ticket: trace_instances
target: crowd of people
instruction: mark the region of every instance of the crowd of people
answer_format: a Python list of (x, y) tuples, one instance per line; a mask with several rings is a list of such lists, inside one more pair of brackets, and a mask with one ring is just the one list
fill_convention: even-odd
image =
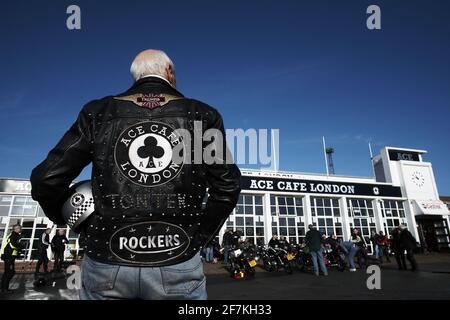
[[(399, 270), (408, 270), (407, 259), (410, 264), (410, 270), (414, 271), (417, 270), (417, 263), (414, 256), (414, 252), (418, 248), (416, 239), (407, 229), (405, 225), (401, 225), (392, 229), (390, 238), (381, 231), (377, 232), (373, 231), (370, 238), (366, 238), (362, 236), (359, 230), (355, 228), (351, 230), (351, 237), (348, 239), (340, 239), (335, 235), (331, 235), (327, 236), (321, 232), (313, 225), (309, 225), (302, 245), (307, 248), (312, 260), (314, 274), (318, 276), (319, 274), (328, 275), (328, 271), (324, 259), (323, 251), (325, 247), (338, 251), (344, 255), (350, 272), (357, 272), (357, 266), (361, 269), (366, 268), (371, 263), (383, 264), (385, 262), (391, 262), (390, 256), (394, 256)], [(217, 240), (212, 241), (203, 251), (204, 260), (208, 263), (218, 263), (221, 259), (223, 264), (228, 264), (229, 255), (230, 251), (242, 245), (245, 241), (241, 241), (242, 232), (239, 230), (234, 231), (229, 229), (225, 231), (221, 246)], [(269, 241), (267, 245), (273, 248), (288, 248), (290, 244), (285, 236), (278, 237), (274, 235)], [(372, 255), (369, 255), (368, 241), (371, 243), (373, 250)]]
[[(328, 271), (324, 261), (323, 251), (325, 247), (341, 251), (345, 256), (351, 273), (357, 270), (355, 260), (360, 268), (366, 268), (369, 264), (368, 246), (366, 240), (360, 233), (358, 229), (352, 229), (351, 236), (349, 240), (340, 240), (334, 235), (326, 236), (316, 229), (314, 225), (309, 225), (303, 245), (307, 247), (313, 264), (313, 270), (316, 277), (320, 274), (327, 276)], [(401, 225), (392, 230), (389, 238), (381, 231), (372, 233), (369, 240), (372, 244), (374, 256), (377, 262), (381, 264), (385, 261), (390, 262), (391, 253), (395, 258), (399, 270), (408, 270), (407, 261), (408, 259), (412, 271), (417, 270), (417, 263), (413, 254), (417, 248), (417, 242), (413, 235), (408, 231), (405, 225)], [(48, 265), (49, 261), (48, 252), (50, 246), (53, 253), (54, 261), (53, 271), (61, 273), (64, 260), (64, 254), (68, 241), (65, 229), (59, 229), (50, 241), (51, 228), (47, 228), (42, 234), (39, 240), (37, 260), (35, 271), (36, 276), (40, 273), (42, 267), (44, 273), (48, 273)], [(4, 271), (1, 281), (1, 292), (9, 292), (9, 284), (15, 273), (15, 260), (19, 257), (20, 251), (27, 246), (21, 239), (22, 226), (16, 225), (3, 243), (1, 249), (1, 258), (4, 262)], [(221, 259), (223, 264), (228, 264), (229, 255), (232, 250), (249, 241), (250, 240), (241, 241), (242, 233), (239, 229), (235, 231), (229, 229), (224, 233), (221, 246), (216, 239), (210, 242), (203, 250), (203, 258), (208, 263), (218, 263)], [(287, 248), (291, 245), (284, 236), (273, 236), (267, 245), (273, 248)]]
[(61, 272), (64, 259), (64, 254), (66, 245), (69, 241), (66, 236), (66, 229), (58, 229), (55, 235), (53, 236), (51, 242), (50, 240), (51, 228), (47, 228), (40, 238), (38, 249), (38, 259), (36, 264), (35, 273), (37, 275), (39, 274), (42, 266), (44, 273), (48, 273), (48, 265), (49, 261), (48, 254), (48, 249), (50, 246), (53, 253), (54, 259), (53, 271), (57, 272)]
[[(37, 250), (37, 261), (35, 269), (35, 276), (39, 275), (42, 267), (45, 275), (48, 271), (48, 265), (50, 260), (48, 256), (48, 248), (50, 247), (53, 254), (54, 261), (53, 270), (55, 272), (61, 272), (63, 267), (64, 257), (64, 253), (66, 249), (66, 245), (69, 241), (66, 236), (66, 229), (58, 229), (50, 241), (50, 237), (52, 230), (51, 228), (47, 228), (39, 238)], [(22, 226), (18, 224), (13, 226), (12, 231), (6, 238), (1, 247), (1, 258), (4, 263), (4, 270), (1, 281), (1, 293), (10, 293), (9, 284), (15, 273), (15, 260), (20, 257), (20, 253), (27, 245), (27, 243), (21, 239)]]

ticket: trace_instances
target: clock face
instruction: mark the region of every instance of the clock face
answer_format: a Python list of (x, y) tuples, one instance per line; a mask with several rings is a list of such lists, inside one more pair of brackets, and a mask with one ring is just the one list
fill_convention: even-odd
[(423, 174), (418, 171), (414, 171), (411, 176), (411, 178), (414, 184), (418, 186), (418, 187), (422, 187), (423, 186), (425, 182), (425, 178), (424, 178)]

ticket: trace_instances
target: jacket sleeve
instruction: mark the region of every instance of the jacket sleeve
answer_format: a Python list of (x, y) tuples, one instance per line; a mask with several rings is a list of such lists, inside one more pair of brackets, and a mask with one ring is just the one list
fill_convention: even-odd
[(217, 111), (211, 128), (216, 129), (220, 132), (220, 136), (214, 136), (214, 138), (210, 143), (215, 144), (220, 139), (221, 141), (214, 146), (218, 149), (222, 148), (221, 152), (216, 154), (216, 161), (211, 164), (204, 163), (205, 176), (209, 185), (208, 194), (208, 198), (205, 209), (204, 215), (201, 222), (200, 233), (207, 244), (217, 233), (233, 210), (238, 200), (241, 188), (240, 185), (240, 171), (234, 162), (230, 161), (232, 159), (231, 154), (226, 145), (226, 140), (224, 127), (222, 118)]
[(305, 244), (308, 245), (309, 245), (311, 240), (310, 241), (311, 233), (308, 231), (305, 236)]
[(75, 122), (58, 143), (49, 153), (46, 159), (35, 168), (33, 170), (30, 178), (32, 187), (31, 195), (33, 199), (39, 203), (47, 217), (57, 224), (65, 224), (61, 212), (62, 206), (65, 200), (70, 184), (91, 161), (92, 157), (91, 151), (92, 147), (91, 140), (92, 138), (89, 117), (84, 107)]
[(19, 234), (15, 233), (12, 233), (11, 237), (10, 235), (10, 244), (13, 249), (19, 250), (23, 249), (24, 246), (20, 241), (21, 238), (20, 238)]

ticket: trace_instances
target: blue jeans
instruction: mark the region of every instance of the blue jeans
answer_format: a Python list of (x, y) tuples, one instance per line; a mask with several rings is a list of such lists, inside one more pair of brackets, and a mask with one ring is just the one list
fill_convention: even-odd
[(354, 262), (354, 258), (357, 253), (358, 253), (359, 249), (359, 247), (355, 246), (352, 242), (348, 241), (345, 241), (341, 243), (341, 247), (345, 253), (347, 257), (349, 265), (351, 269), (356, 269), (355, 263)]
[(207, 296), (206, 289), (206, 279), (204, 275), (202, 262), (199, 253), (190, 260), (174, 265), (162, 267), (133, 267), (102, 263), (93, 260), (86, 256), (82, 262), (81, 271), (81, 275), (82, 287), (80, 291), (80, 300), (87, 300), (141, 299), (150, 300), (174, 299), (199, 300), (206, 300)]
[(205, 254), (205, 258), (206, 262), (212, 262), (214, 258), (213, 255), (213, 251), (214, 251), (212, 246), (208, 246), (207, 248), (206, 246)]
[(374, 248), (376, 258), (381, 258), (383, 255), (383, 248), (381, 246), (375, 245), (375, 250)]
[(229, 255), (231, 248), (231, 246), (227, 245), (225, 245), (224, 248), (223, 254), (224, 258), (223, 262), (226, 264), (228, 263)]
[[(319, 266), (324, 275), (327, 275), (328, 273), (327, 269), (324, 262), (323, 253), (323, 249), (318, 250), (320, 251), (311, 251), (310, 253), (312, 257), (313, 266), (314, 270), (314, 272), (317, 276), (319, 273)], [(317, 261), (318, 259), (318, 263)]]

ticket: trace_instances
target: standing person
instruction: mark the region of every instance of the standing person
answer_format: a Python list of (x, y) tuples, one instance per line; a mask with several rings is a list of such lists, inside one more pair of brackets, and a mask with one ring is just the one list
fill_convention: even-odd
[[(406, 252), (406, 257), (409, 262), (411, 265), (411, 270), (416, 272), (417, 268), (417, 263), (414, 256), (414, 251), (417, 247), (417, 242), (413, 235), (412, 235), (404, 224), (401, 224), (399, 230), (400, 230), (399, 239), (400, 245), (400, 249)], [(406, 261), (404, 265), (405, 266), (405, 270), (407, 269), (406, 265)]]
[(212, 240), (205, 248), (205, 260), (208, 264), (209, 263), (213, 262), (214, 256), (213, 257), (214, 249), (214, 243), (213, 245), (214, 240)]
[[(32, 196), (41, 206), (47, 216), (56, 224), (65, 224), (61, 210), (71, 183), (85, 167), (92, 164), (92, 190), (95, 212), (79, 227), (86, 241), (86, 248), (81, 270), (80, 299), (206, 299), (206, 281), (199, 253), (216, 235), (235, 207), (240, 193), (240, 172), (226, 146), (226, 139), (223, 118), (217, 110), (202, 102), (185, 96), (176, 89), (175, 66), (167, 54), (159, 50), (145, 50), (135, 57), (130, 69), (134, 83), (124, 92), (91, 101), (82, 108), (76, 121), (44, 161), (35, 168), (31, 174)], [(150, 245), (141, 241), (131, 248), (128, 244), (137, 239), (161, 239)], [(212, 139), (204, 141), (205, 133)], [(201, 205), (208, 192), (206, 204)]]
[(53, 270), (57, 272), (61, 272), (62, 267), (64, 260), (64, 253), (66, 248), (66, 244), (70, 242), (69, 241), (66, 236), (66, 230), (61, 228), (57, 231), (56, 235), (52, 238), (51, 244), (54, 254), (54, 268)]
[(394, 253), (394, 256), (396, 260), (398, 267), (399, 270), (406, 270), (406, 261), (404, 251), (402, 248), (400, 241), (400, 232), (399, 228), (392, 228), (391, 235), (392, 238), (390, 242), (391, 248), (391, 249)]
[(386, 257), (387, 262), (390, 262), (389, 244), (389, 240), (387, 236), (385, 235), (383, 231), (379, 231), (378, 236), (378, 245), (382, 252), (382, 256)]
[(43, 265), (44, 273), (48, 273), (48, 264), (49, 260), (48, 257), (47, 250), (50, 244), (50, 240), (49, 236), (51, 232), (51, 228), (47, 228), (43, 234), (42, 232), (38, 246), (38, 260), (36, 265), (35, 274), (39, 274), (41, 265)]
[(214, 238), (216, 239), (212, 240), (213, 249), (212, 252), (212, 257), (213, 261), (211, 261), (215, 264), (218, 263), (219, 258), (220, 254), (220, 249), (221, 249), (218, 238)]
[(323, 274), (326, 276), (328, 275), (328, 272), (324, 262), (323, 254), (322, 239), (322, 234), (312, 225), (307, 226), (309, 230), (306, 234), (305, 239), (306, 244), (309, 248), (313, 264), (314, 272), (316, 276), (319, 276), (319, 265)]
[(272, 240), (269, 240), (268, 246), (272, 248), (274, 248), (274, 249), (279, 247), (279, 241), (277, 236), (275, 235), (273, 235), (271, 239)]
[(242, 230), (238, 229), (236, 231), (232, 232), (231, 241), (231, 245), (232, 249), (238, 248), (240, 247), (242, 232)]
[(359, 249), (357, 254), (359, 267), (362, 268), (364, 265), (367, 269), (368, 263), (366, 244), (364, 237), (360, 234), (359, 230), (355, 228), (355, 229), (352, 230), (351, 242), (353, 242)]
[(13, 226), (12, 231), (6, 238), (2, 244), (1, 249), (1, 258), (4, 262), (4, 272), (1, 281), (1, 293), (10, 293), (13, 291), (9, 289), (9, 284), (11, 280), (15, 274), (15, 260), (19, 255), (24, 246), (21, 242), (21, 237), (22, 229), (21, 225), (17, 224)]
[(232, 234), (232, 230), (228, 229), (224, 233), (222, 241), (223, 253), (223, 262), (224, 264), (228, 264), (229, 255), (232, 245), (232, 239), (233, 235)]
[(351, 272), (355, 272), (356, 268), (354, 260), (355, 255), (359, 252), (359, 247), (354, 244), (353, 242), (349, 241), (343, 241), (339, 244), (342, 250), (346, 256), (349, 264), (349, 271)]
[(331, 249), (333, 250), (337, 250), (340, 244), (338, 239), (336, 235), (333, 234), (325, 238), (324, 243), (326, 245)]
[(283, 249), (287, 250), (288, 246), (289, 248), (289, 243), (285, 236), (282, 236), (278, 243), (278, 246)]
[(382, 259), (383, 253), (382, 249), (379, 244), (379, 235), (375, 232), (377, 231), (372, 231), (371, 234), (370, 241), (374, 250), (374, 253), (375, 257), (379, 262), (381, 264), (383, 263)]

